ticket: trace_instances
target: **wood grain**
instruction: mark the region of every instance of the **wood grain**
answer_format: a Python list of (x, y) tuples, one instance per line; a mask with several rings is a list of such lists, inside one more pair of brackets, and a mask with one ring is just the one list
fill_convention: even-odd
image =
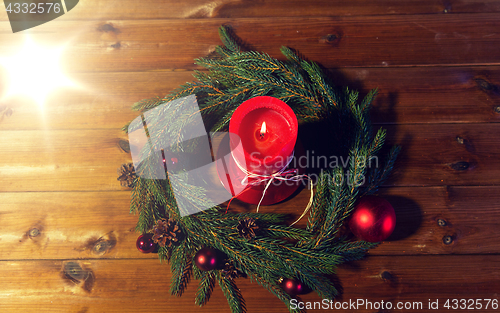
[(382, 188), (378, 194), (390, 201), (395, 209), (397, 218), (397, 225), (395, 231), (388, 240), (368, 253), (377, 255), (420, 254), (480, 254), (485, 253), (498, 254), (500, 250), (496, 243), (498, 228), (496, 224), (499, 219), (498, 210), (500, 201), (499, 192), (499, 187), (443, 186), (444, 187), (420, 188)]
[[(128, 139), (120, 130), (108, 129), (91, 130), (19, 131), (0, 131), (0, 158), (3, 162), (0, 166), (1, 181), (0, 191), (89, 191), (122, 190), (116, 179), (116, 170), (122, 163), (131, 162), (131, 156), (120, 147), (120, 142)], [(388, 137), (387, 146), (400, 145), (404, 148), (391, 178), (386, 185), (393, 186), (432, 186), (455, 185), (499, 185), (500, 153), (500, 139), (495, 135), (498, 131), (500, 124), (469, 124), (389, 125), (387, 129)], [(325, 143), (321, 141), (310, 142), (307, 147), (310, 152), (310, 158), (319, 154)], [(330, 157), (328, 162), (342, 162), (341, 156)], [(380, 167), (383, 163), (382, 156), (378, 161)], [(377, 166), (374, 160), (373, 166)]]
[[(130, 191), (113, 192), (0, 192), (0, 252), (1, 260), (91, 258), (157, 258), (155, 254), (140, 254), (135, 247), (135, 242), (139, 234), (134, 231), (137, 215), (128, 214)], [(388, 240), (369, 252), (370, 255), (387, 255), (391, 256), (433, 254), (496, 254), (500, 253), (496, 240), (500, 235), (496, 222), (499, 218), (500, 187), (412, 187), (382, 188), (380, 194), (394, 206), (397, 214), (397, 224), (395, 232)], [(287, 213), (299, 216), (307, 203), (309, 193), (304, 189), (299, 195), (279, 205), (261, 207), (261, 211), (267, 213)], [(235, 200), (231, 209), (243, 212), (253, 212), (256, 206), (241, 203)], [(299, 222), (298, 227), (304, 227), (307, 217)], [(446, 236), (450, 236), (451, 242), (445, 244)]]
[[(68, 72), (143, 71), (181, 69), (196, 69), (193, 59), (209, 55), (220, 42), (216, 31), (220, 25), (230, 25), (249, 47), (276, 57), (280, 56), (279, 48), (283, 45), (296, 49), (312, 60), (318, 61), (326, 67), (342, 67), (361, 66), (365, 67), (450, 65), (460, 64), (493, 65), (498, 64), (497, 52), (500, 47), (500, 35), (496, 32), (500, 26), (499, 14), (462, 14), (458, 15), (429, 15), (323, 18), (272, 18), (164, 20), (133, 21), (123, 20), (77, 22), (53, 21), (34, 28), (32, 32), (35, 40), (43, 44), (55, 46), (71, 41), (61, 62)], [(0, 22), (0, 41), (10, 40), (10, 45), (0, 46), (0, 56), (15, 53), (24, 40), (22, 36), (14, 36), (6, 31), (11, 28), (7, 22)]]
[(130, 191), (120, 191), (118, 192), (54, 192), (0, 193), (0, 217), (1, 229), (0, 254), (2, 259), (55, 259), (78, 258), (157, 258), (156, 254), (142, 254), (135, 247), (135, 243), (139, 234), (134, 231), (138, 216), (129, 213)]
[[(227, 303), (217, 286), (207, 306), (201, 309), (196, 307), (193, 302), (197, 281), (192, 281), (181, 299), (168, 295), (170, 274), (167, 266), (161, 264), (155, 260), (42, 260), (38, 261), (1, 261), (0, 277), (9, 277), (0, 286), (2, 312), (88, 312), (175, 312), (179, 311), (212, 312), (229, 312)], [(498, 265), (500, 259), (499, 255), (481, 256), (462, 256), (373, 257), (343, 266), (338, 271), (337, 284), (343, 291), (340, 301), (356, 301), (360, 299), (376, 302), (389, 302), (410, 301), (422, 302), (423, 308), (427, 308), (429, 299), (439, 299), (441, 310), (446, 298), (483, 299), (498, 299), (499, 278)], [(256, 283), (250, 283), (249, 279), (239, 278), (236, 282), (246, 300), (248, 312), (286, 312), (286, 306)], [(303, 301), (322, 301), (316, 295), (310, 294), (303, 297)], [(374, 312), (362, 305), (355, 311), (366, 312)], [(489, 310), (473, 310), (479, 312), (491, 312), (491, 306)], [(413, 313), (423, 310), (408, 310)], [(351, 308), (341, 312), (352, 312)]]
[(395, 168), (387, 185), (424, 186), (449, 185), (498, 185), (500, 181), (496, 174), (490, 176), (495, 170), (500, 168), (500, 161), (499, 154), (500, 150), (499, 138), (493, 134), (498, 132), (499, 124), (438, 124), (429, 126), (415, 125), (398, 125), (387, 127), (388, 139), (386, 143), (399, 145), (403, 148)]
[[(372, 110), (372, 119), (375, 124), (388, 124), (500, 122), (500, 114), (496, 112), (500, 106), (500, 67), (418, 67), (414, 68), (346, 68), (329, 70), (335, 84), (359, 90), (363, 96), (371, 89), (376, 88), (380, 91)], [(73, 129), (105, 128), (118, 129), (138, 115), (130, 109), (134, 102), (154, 96), (163, 96), (186, 82), (194, 79), (191, 71), (176, 72), (71, 73), (71, 78), (80, 88), (66, 88), (52, 93), (42, 109), (33, 101), (14, 98), (0, 106), (0, 130)], [(11, 113), (2, 115), (2, 108)]]
[(500, 102), (500, 72), (497, 67), (418, 67), (414, 68), (361, 68), (333, 70), (331, 75), (338, 85), (359, 89), (362, 94), (373, 88), (377, 88), (379, 93), (373, 105), (372, 114), (372, 121), (376, 124), (438, 123), (491, 122), (500, 122), (500, 115), (498, 109)]
[(0, 191), (56, 191), (89, 190), (99, 191), (108, 190), (121, 190), (117, 177), (117, 170), (122, 163), (130, 162), (130, 155), (122, 150), (119, 144), (121, 139), (127, 139), (120, 130), (89, 130), (84, 132), (68, 130), (69, 131), (10, 131), (2, 132), (0, 141), (2, 148), (0, 155), (1, 160), (0, 171), (2, 178), (0, 185)]
[[(86, 0), (78, 3), (76, 7), (60, 19), (69, 20), (93, 20), (122, 19), (126, 20), (149, 19), (217, 18), (281, 17), (328, 16), (348, 16), (421, 14), (466, 13), (479, 13), (500, 12), (500, 5), (495, 0), (469, 0), (440, 2), (428, 0), (422, 1), (405, 1), (385, 0), (374, 3), (356, 0), (348, 1), (335, 0), (331, 1), (325, 0), (314, 1), (298, 0), (249, 1), (237, 0), (210, 1), (206, 0), (175, 1), (169, 0), (156, 0), (144, 2), (138, 2), (129, 0), (115, 1)], [(7, 15), (1, 10), (0, 20), (7, 20)]]

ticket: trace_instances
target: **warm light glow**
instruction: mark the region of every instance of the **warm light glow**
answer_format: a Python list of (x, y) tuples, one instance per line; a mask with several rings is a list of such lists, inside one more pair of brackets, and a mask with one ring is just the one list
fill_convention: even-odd
[(374, 219), (372, 215), (370, 213), (361, 211), (360, 212), (359, 216), (358, 214), (359, 222), (360, 226), (365, 227), (367, 227), (373, 224), (374, 223)]
[(265, 135), (266, 131), (266, 124), (264, 121), (261, 127), (260, 134), (261, 138), (262, 137)]
[(73, 82), (63, 75), (60, 66), (60, 58), (63, 52), (63, 47), (49, 49), (49, 48), (39, 46), (33, 42), (30, 38), (27, 38), (23, 47), (13, 55), (0, 57), (0, 65), (8, 71), (8, 78), (5, 83), (7, 92), (3, 95), (2, 100), (12, 96), (18, 95), (31, 97), (42, 107), (48, 94), (59, 87), (72, 86), (76, 86)]
[(364, 224), (367, 224), (368, 223), (370, 218), (369, 217), (367, 214), (364, 214), (360, 216), (360, 222)]

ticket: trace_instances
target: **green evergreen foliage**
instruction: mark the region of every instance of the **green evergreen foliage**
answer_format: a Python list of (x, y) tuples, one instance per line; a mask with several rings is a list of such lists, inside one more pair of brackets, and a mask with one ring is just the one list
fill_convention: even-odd
[[(330, 120), (340, 126), (338, 147), (351, 161), (346, 166), (327, 169), (321, 173), (315, 187), (315, 194), (305, 229), (289, 227), (290, 216), (282, 214), (240, 213), (225, 213), (226, 208), (217, 206), (193, 215), (181, 217), (169, 180), (154, 180), (137, 177), (133, 188), (130, 211), (138, 214), (137, 232), (149, 232), (157, 220), (165, 217), (175, 219), (184, 236), (176, 246), (159, 248), (159, 258), (170, 263), (172, 274), (170, 293), (180, 296), (192, 277), (200, 280), (196, 296), (195, 303), (201, 306), (207, 303), (216, 284), (220, 286), (227, 299), (232, 312), (246, 312), (245, 303), (234, 280), (223, 275), (220, 268), (204, 272), (193, 266), (195, 253), (202, 247), (210, 247), (224, 253), (231, 264), (249, 279), (261, 285), (287, 305), (291, 312), (300, 312), (289, 307), (291, 297), (279, 285), (280, 278), (291, 278), (300, 280), (321, 297), (332, 299), (338, 295), (338, 290), (327, 275), (334, 274), (338, 264), (362, 258), (367, 250), (377, 244), (349, 239), (343, 236), (340, 231), (359, 197), (376, 191), (377, 187), (388, 177), (400, 148), (392, 148), (382, 168), (371, 168), (366, 160), (376, 157), (385, 140), (386, 132), (381, 129), (373, 137), (369, 116), (369, 107), (377, 91), (371, 91), (360, 103), (358, 92), (333, 86), (325, 73), (316, 63), (305, 60), (292, 50), (283, 46), (281, 50), (287, 61), (279, 61), (266, 54), (253, 51), (244, 51), (226, 28), (220, 27), (220, 35), (224, 45), (217, 48), (213, 57), (196, 59), (197, 64), (205, 67), (207, 71), (196, 71), (194, 75), (197, 81), (185, 84), (164, 98), (158, 97), (141, 101), (134, 105), (133, 109), (143, 112), (175, 99), (196, 94), (201, 113), (208, 130), (215, 132), (228, 129), (228, 124), (234, 110), (244, 101), (255, 96), (273, 96), (286, 102), (294, 111), (301, 124)], [(255, 237), (249, 240), (238, 236), (238, 222), (247, 217), (255, 218), (259, 226), (259, 231)], [(180, 182), (188, 190), (192, 190), (192, 198), (183, 200), (195, 203), (204, 201), (206, 190), (196, 189), (187, 182)], [(185, 120), (169, 121), (169, 131), (181, 135), (183, 126), (190, 120), (188, 115)], [(359, 181), (364, 177), (368, 177), (363, 185)], [(139, 169), (147, 172), (147, 160), (143, 169)]]

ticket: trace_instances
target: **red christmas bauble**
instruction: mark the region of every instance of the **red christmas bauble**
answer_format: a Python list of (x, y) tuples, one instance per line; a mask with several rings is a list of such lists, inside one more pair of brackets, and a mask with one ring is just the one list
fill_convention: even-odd
[(385, 240), (391, 235), (395, 227), (396, 221), (396, 217), (395, 212), (391, 204), (385, 199), (375, 196), (364, 196), (356, 204), (351, 216), (349, 223), (350, 229), (355, 236), (362, 240), (370, 242), (377, 242)]
[(215, 269), (218, 263), (217, 252), (216, 250), (209, 248), (202, 248), (196, 253), (195, 258), (195, 263), (196, 265), (200, 270), (207, 271)]
[(156, 245), (153, 240), (152, 238), (152, 234), (144, 234), (140, 236), (139, 236), (136, 242), (136, 245), (137, 249), (143, 253), (150, 253), (154, 251), (156, 247)]
[(292, 279), (287, 278), (283, 278), (281, 282), (281, 285), (284, 291), (290, 295), (293, 296), (310, 292), (310, 290), (306, 285), (299, 281)]

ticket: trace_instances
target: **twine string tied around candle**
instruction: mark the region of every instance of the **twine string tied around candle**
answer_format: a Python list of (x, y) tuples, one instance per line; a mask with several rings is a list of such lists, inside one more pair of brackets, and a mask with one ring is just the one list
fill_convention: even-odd
[[(249, 171), (244, 167), (233, 157), (233, 159), (238, 167), (246, 176), (241, 180), (241, 185), (253, 186), (258, 185), (262, 183), (267, 181), (267, 182), (260, 200), (257, 206), (256, 212), (259, 212), (259, 209), (269, 187), (274, 180), (287, 181), (299, 181), (305, 178), (308, 180), (308, 186), (311, 192), (309, 201), (306, 207), (300, 217), (294, 222), (289, 226), (292, 226), (304, 217), (312, 206), (314, 194), (312, 183), (312, 179), (308, 175), (302, 174), (297, 174), (299, 169), (292, 169), (286, 170), (290, 164), (292, 160), (294, 155), (292, 153), (287, 162), (282, 168), (275, 172), (271, 174), (260, 174), (254, 173)], [(228, 208), (230, 203), (236, 196), (235, 194), (228, 204)], [(249, 189), (245, 189), (244, 192)]]

